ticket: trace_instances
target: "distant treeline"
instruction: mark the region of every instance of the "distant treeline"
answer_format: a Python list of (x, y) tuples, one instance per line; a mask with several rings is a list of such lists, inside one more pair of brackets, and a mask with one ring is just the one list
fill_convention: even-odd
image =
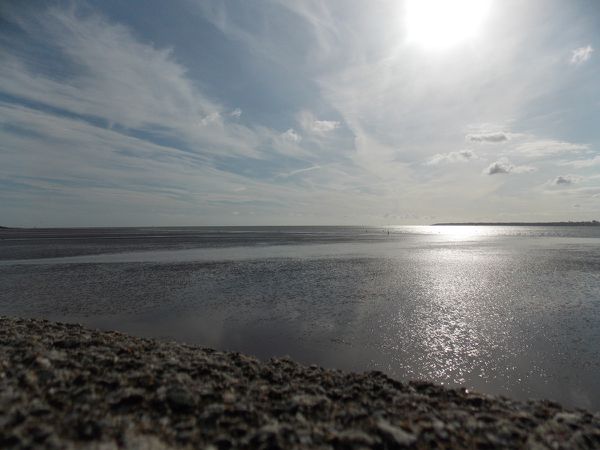
[(600, 226), (600, 222), (596, 220), (584, 221), (577, 222), (573, 221), (561, 222), (471, 222), (449, 223), (436, 223), (432, 226)]

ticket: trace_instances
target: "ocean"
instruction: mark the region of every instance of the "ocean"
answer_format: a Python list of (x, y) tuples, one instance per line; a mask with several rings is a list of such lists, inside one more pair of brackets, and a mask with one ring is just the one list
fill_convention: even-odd
[(412, 227), (217, 227), (0, 230), (0, 315), (43, 318), (157, 338), (247, 353), (263, 359), (285, 355), (304, 363), (349, 370), (378, 370), (399, 379), (421, 379), (519, 399), (546, 398), (570, 406), (600, 411), (600, 227), (506, 226), (416, 226)]

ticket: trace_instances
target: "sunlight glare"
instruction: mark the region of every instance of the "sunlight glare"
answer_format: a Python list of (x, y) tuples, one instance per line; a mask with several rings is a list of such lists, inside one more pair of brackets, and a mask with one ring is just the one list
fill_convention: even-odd
[(439, 226), (439, 234), (449, 241), (467, 241), (478, 240), (482, 238), (488, 233), (488, 227), (460, 225), (458, 226), (450, 225), (447, 226)]
[(441, 49), (447, 48), (466, 40), (477, 36), (482, 24), (488, 13), (491, 5), (491, 0), (406, 0), (405, 14), (407, 34), (409, 42), (416, 43), (426, 48)]

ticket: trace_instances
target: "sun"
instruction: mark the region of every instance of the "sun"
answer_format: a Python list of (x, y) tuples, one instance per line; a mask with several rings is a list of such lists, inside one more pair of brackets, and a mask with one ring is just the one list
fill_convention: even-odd
[(430, 49), (445, 49), (470, 39), (477, 37), (491, 6), (491, 0), (406, 0), (405, 18), (408, 41)]

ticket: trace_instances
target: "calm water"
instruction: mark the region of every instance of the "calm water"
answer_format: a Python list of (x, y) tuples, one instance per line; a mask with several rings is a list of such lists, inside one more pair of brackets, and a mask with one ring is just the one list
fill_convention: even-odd
[(600, 411), (600, 227), (409, 227), (387, 228), (313, 227), (263, 228), (179, 228), (44, 230), (0, 230), (0, 314), (48, 318), (249, 353), (265, 358), (287, 354), (298, 360), (343, 369), (380, 370), (399, 378), (420, 378), (518, 398), (549, 398), (566, 404)]

